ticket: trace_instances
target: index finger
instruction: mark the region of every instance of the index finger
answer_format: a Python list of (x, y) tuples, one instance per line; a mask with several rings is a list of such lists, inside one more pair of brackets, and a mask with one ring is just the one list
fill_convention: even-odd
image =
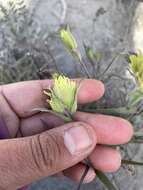
[[(52, 84), (52, 80), (38, 80), (36, 81), (20, 82), (6, 85), (2, 86), (0, 90), (1, 95), (4, 96), (4, 97), (12, 109), (16, 112), (18, 116), (23, 117), (27, 117), (32, 115), (31, 110), (38, 107), (43, 107), (47, 106), (47, 104), (45, 100), (46, 98), (43, 94), (43, 89), (44, 89), (51, 86)], [(78, 103), (83, 104), (83, 103), (87, 103), (95, 101), (102, 97), (104, 93), (104, 86), (102, 82), (96, 80), (90, 79), (83, 79), (80, 84), (80, 88), (78, 94)], [(77, 83), (80, 81), (76, 79)]]

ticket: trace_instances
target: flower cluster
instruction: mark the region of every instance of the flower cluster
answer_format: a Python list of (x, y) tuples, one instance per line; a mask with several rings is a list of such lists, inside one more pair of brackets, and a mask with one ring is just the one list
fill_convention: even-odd
[(63, 116), (68, 116), (68, 114), (72, 114), (71, 115), (76, 112), (77, 108), (77, 86), (76, 82), (69, 79), (69, 78), (62, 75), (55, 74), (53, 77), (54, 81), (54, 83), (51, 88), (44, 91), (44, 92), (48, 97), (47, 101), (51, 108), (53, 112), (59, 113), (65, 115)]
[(129, 56), (130, 64), (130, 69), (134, 76), (139, 86), (139, 88), (142, 92), (143, 90), (143, 55), (140, 50), (137, 54), (131, 55)]

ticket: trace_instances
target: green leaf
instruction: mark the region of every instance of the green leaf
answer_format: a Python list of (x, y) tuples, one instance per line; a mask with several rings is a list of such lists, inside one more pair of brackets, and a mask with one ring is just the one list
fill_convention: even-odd
[(130, 114), (134, 114), (135, 113), (134, 109), (128, 109), (125, 107), (121, 107), (117, 108), (96, 108), (98, 109), (89, 108), (77, 109), (80, 111), (88, 112), (92, 113), (96, 113), (108, 115), (112, 115), (121, 117), (126, 118), (128, 118)]
[(116, 188), (104, 173), (100, 172), (102, 171), (95, 170), (97, 176), (104, 185), (108, 190), (118, 190)]
[(94, 168), (94, 166), (90, 161), (88, 158), (84, 160), (86, 164), (90, 167), (95, 171), (96, 175), (99, 179), (104, 185), (108, 190), (118, 190), (116, 188), (104, 173)]
[(129, 98), (128, 108), (129, 107), (130, 108), (136, 106), (143, 98), (143, 92), (139, 91), (141, 90), (136, 90), (136, 91), (130, 94), (129, 95), (130, 100)]
[(134, 136), (133, 137), (137, 139), (139, 138), (143, 138), (143, 132), (139, 132), (141, 131), (137, 132), (134, 132)]
[(129, 143), (142, 144), (143, 144), (143, 133), (141, 132), (134, 132), (134, 134), (132, 138)]
[(131, 160), (122, 160), (122, 164), (131, 165), (136, 165), (143, 166), (143, 162), (139, 162)]

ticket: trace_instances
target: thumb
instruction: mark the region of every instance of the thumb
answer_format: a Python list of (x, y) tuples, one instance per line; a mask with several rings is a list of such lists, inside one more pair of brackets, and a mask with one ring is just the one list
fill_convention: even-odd
[(1, 189), (13, 190), (22, 186), (30, 183), (38, 179), (51, 175), (55, 174), (72, 166), (79, 162), (85, 158), (90, 154), (94, 148), (96, 144), (96, 136), (91, 126), (81, 122), (77, 122), (73, 123), (70, 123), (54, 129), (45, 132), (34, 136), (23, 138), (8, 140), (4, 140), (0, 141), (0, 183)]

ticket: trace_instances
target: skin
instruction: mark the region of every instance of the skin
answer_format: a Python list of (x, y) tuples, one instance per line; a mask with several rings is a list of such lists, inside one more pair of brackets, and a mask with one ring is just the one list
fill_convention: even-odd
[[(61, 173), (78, 182), (86, 166), (81, 161), (88, 156), (93, 163), (94, 167), (104, 172), (115, 172), (120, 168), (121, 162), (121, 157), (119, 152), (112, 148), (107, 147), (106, 145), (115, 145), (127, 143), (131, 138), (133, 134), (133, 128), (129, 122), (121, 118), (96, 114), (77, 112), (75, 115), (76, 122), (65, 125), (62, 120), (50, 114), (44, 113), (36, 113), (32, 112), (32, 108), (43, 107), (47, 106), (46, 99), (42, 92), (43, 89), (52, 85), (52, 81), (52, 80), (34, 81), (23, 82), (0, 86), (0, 114), (3, 118), (8, 129), (11, 139), (7, 140), (0, 140), (0, 171), (0, 179), (1, 189), (15, 189), (28, 184), (36, 180), (47, 176)], [(83, 125), (90, 131), (93, 142), (92, 146), (83, 152), (77, 155), (71, 156), (65, 149), (62, 138), (59, 138), (59, 133), (61, 137), (66, 129), (79, 125)], [(81, 86), (78, 95), (78, 103), (83, 104), (96, 101), (102, 97), (104, 93), (104, 86), (100, 81), (88, 79), (81, 82)], [(51, 163), (44, 163), (39, 150), (34, 148), (37, 147), (37, 139), (42, 136), (42, 148), (45, 156), (47, 149), (51, 154)], [(84, 182), (87, 183), (93, 180), (95, 176), (95, 174), (91, 168), (86, 177)], [(59, 149), (54, 147), (51, 138), (48, 136), (56, 137), (57, 144), (61, 143), (60, 148), (60, 152), (64, 152), (60, 156), (58, 152)], [(34, 142), (33, 148), (30, 149), (29, 142)], [(38, 167), (35, 163), (38, 157)], [(46, 142), (49, 146), (45, 148)], [(58, 160), (54, 159), (59, 156)], [(33, 150), (34, 154), (30, 154)]]

